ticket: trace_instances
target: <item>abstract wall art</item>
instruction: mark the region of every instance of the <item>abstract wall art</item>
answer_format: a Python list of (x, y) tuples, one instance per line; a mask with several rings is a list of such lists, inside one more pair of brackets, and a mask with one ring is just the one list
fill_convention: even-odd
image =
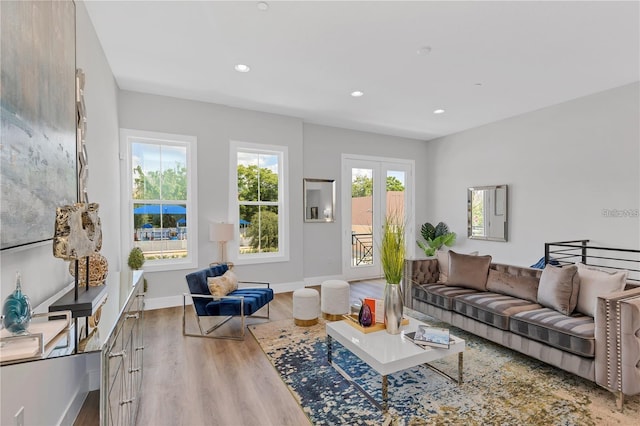
[(76, 108), (75, 99), (75, 3), (67, 0), (46, 2), (26, 1), (0, 2), (1, 77), (0, 81), (1, 109), (0, 175), (1, 201), (0, 206), (1, 250), (52, 239), (57, 207), (77, 202)]

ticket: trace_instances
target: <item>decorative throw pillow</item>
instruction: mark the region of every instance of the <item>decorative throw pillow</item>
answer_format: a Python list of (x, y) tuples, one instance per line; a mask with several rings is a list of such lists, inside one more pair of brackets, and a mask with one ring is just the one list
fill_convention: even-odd
[(236, 275), (231, 271), (226, 271), (222, 276), (214, 277), (208, 277), (207, 281), (210, 293), (215, 296), (224, 296), (238, 289), (238, 280)]
[(438, 264), (439, 274), (438, 283), (446, 283), (448, 279), (449, 259), (449, 249), (444, 250), (438, 249), (436, 253)]
[(460, 254), (450, 250), (449, 253), (449, 275), (447, 281), (447, 285), (463, 287), (486, 291), (488, 273), (492, 258), (490, 255), (479, 256)]
[(553, 309), (566, 315), (571, 315), (577, 304), (580, 281), (576, 265), (561, 267), (556, 267), (548, 264), (544, 269), (541, 275), (537, 293), (538, 303), (543, 306)]
[(593, 317), (596, 309), (597, 297), (624, 290), (628, 275), (628, 271), (608, 272), (601, 269), (589, 267), (581, 263), (576, 263), (578, 273), (580, 280), (580, 287), (576, 309), (580, 313)]
[[(448, 281), (449, 267), (449, 251), (450, 251), (448, 247), (444, 246), (444, 248), (438, 249), (436, 253), (438, 263), (439, 275), (438, 283), (445, 283)], [(472, 252), (468, 255), (478, 255), (477, 251)]]
[(512, 274), (506, 272), (490, 269), (487, 281), (487, 290), (491, 292), (503, 294), (537, 303), (537, 295), (539, 283), (539, 279), (534, 276), (528, 276)]

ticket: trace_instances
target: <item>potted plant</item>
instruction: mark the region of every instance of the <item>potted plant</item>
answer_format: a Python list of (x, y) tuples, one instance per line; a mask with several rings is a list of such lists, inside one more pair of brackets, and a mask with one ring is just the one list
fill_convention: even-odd
[(450, 247), (456, 242), (456, 235), (454, 232), (450, 232), (448, 227), (444, 222), (440, 222), (434, 227), (431, 223), (427, 222), (421, 226), (421, 234), (426, 242), (426, 244), (420, 241), (416, 241), (419, 247), (424, 251), (425, 255), (430, 257), (435, 255), (436, 251), (444, 245)]
[(403, 301), (400, 284), (402, 279), (406, 249), (405, 240), (405, 224), (404, 219), (396, 214), (391, 213), (386, 216), (383, 223), (382, 236), (380, 246), (380, 259), (386, 282), (384, 297), (384, 303), (385, 311), (384, 315), (386, 330), (392, 334), (399, 334), (403, 312)]
[[(130, 268), (134, 270), (138, 270), (141, 269), (145, 261), (145, 258), (142, 250), (138, 247), (131, 248), (128, 258), (127, 263)], [(147, 281), (145, 277), (143, 280), (144, 290), (145, 294), (147, 291)]]

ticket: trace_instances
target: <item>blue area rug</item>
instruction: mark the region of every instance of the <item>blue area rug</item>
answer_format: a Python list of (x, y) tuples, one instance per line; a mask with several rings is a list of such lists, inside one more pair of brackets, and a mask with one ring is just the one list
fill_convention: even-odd
[[(640, 417), (640, 397), (628, 398), (623, 414), (616, 410), (613, 394), (590, 382), (499, 346), (450, 326), (452, 333), (466, 340), (464, 360), (464, 383), (460, 386), (423, 366), (389, 375), (389, 413), (392, 424), (401, 425), (441, 424), (492, 425), (637, 425)], [(374, 405), (328, 363), (324, 321), (313, 327), (296, 327), (291, 319), (248, 327), (265, 353), (314, 425), (379, 425), (388, 420)], [(381, 376), (334, 340), (334, 361), (381, 403)], [(457, 355), (432, 363), (438, 368), (452, 375), (457, 375)], [(431, 323), (441, 326), (448, 326), (431, 319)], [(420, 319), (425, 320), (425, 316), (415, 313)]]

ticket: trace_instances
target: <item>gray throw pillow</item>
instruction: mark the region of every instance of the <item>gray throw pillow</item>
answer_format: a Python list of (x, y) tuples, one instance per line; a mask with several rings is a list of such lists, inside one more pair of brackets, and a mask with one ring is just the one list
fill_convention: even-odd
[(539, 284), (539, 279), (533, 276), (527, 276), (512, 274), (492, 269), (490, 269), (487, 282), (487, 290), (491, 292), (503, 294), (537, 303), (537, 295)]
[(566, 315), (571, 315), (577, 304), (580, 281), (576, 265), (561, 267), (556, 267), (551, 265), (547, 265), (542, 272), (537, 292), (538, 303), (543, 306), (553, 309)]
[(477, 290), (486, 291), (487, 277), (492, 258), (490, 255), (479, 256), (460, 254), (450, 250), (449, 253), (449, 274), (446, 285), (451, 286), (456, 286), (475, 289)]
[[(449, 253), (450, 249), (444, 245), (443, 247), (437, 250), (436, 253), (438, 263), (439, 273), (439, 278), (437, 282), (442, 284), (446, 283), (448, 279), (449, 267)], [(478, 255), (478, 251), (467, 253), (470, 255)]]

